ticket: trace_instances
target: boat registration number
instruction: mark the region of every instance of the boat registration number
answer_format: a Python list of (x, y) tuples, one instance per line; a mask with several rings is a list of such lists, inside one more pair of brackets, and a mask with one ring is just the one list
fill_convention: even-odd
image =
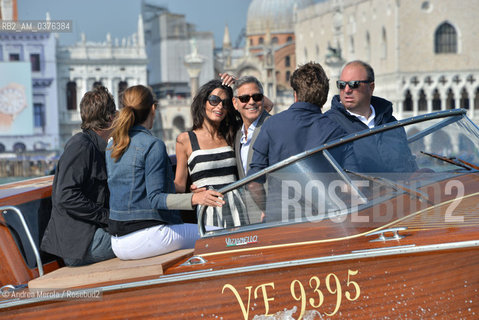
[[(318, 309), (322, 306), (326, 296), (334, 296), (336, 301), (333, 310), (323, 310), (327, 316), (332, 316), (336, 314), (344, 301), (343, 297), (349, 301), (356, 301), (361, 295), (360, 285), (352, 278), (358, 274), (358, 270), (352, 270), (348, 269), (347, 274), (339, 276), (344, 277), (342, 282), (336, 273), (329, 273), (322, 280), (317, 276), (311, 276), (307, 282), (296, 279), (292, 280), (289, 285), (290, 298), (299, 303), (298, 309), (300, 310), (300, 315), (297, 319), (302, 319), (307, 307)], [(259, 285), (253, 288), (253, 286), (246, 286), (247, 299), (243, 299), (237, 288), (230, 284), (225, 284), (222, 289), (222, 294), (227, 294), (228, 290), (232, 292), (238, 303), (245, 320), (249, 320), (249, 314), (252, 292), (255, 300), (261, 296), (264, 303), (265, 311), (264, 316), (273, 316), (270, 313), (270, 305), (275, 299), (275, 282), (267, 282)]]

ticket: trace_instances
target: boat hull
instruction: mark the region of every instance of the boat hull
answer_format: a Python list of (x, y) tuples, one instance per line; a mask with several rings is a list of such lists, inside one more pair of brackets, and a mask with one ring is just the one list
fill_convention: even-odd
[(30, 303), (5, 309), (0, 312), (3, 318), (35, 318), (62, 319), (66, 317), (111, 318), (139, 318), (152, 317), (166, 319), (264, 319), (268, 316), (284, 317), (288, 319), (321, 319), (327, 317), (342, 319), (432, 318), (455, 319), (477, 318), (479, 314), (479, 277), (476, 267), (479, 263), (479, 247), (448, 249), (444, 245), (441, 250), (418, 252), (422, 248), (385, 250), (381, 252), (357, 252), (348, 259), (347, 254), (339, 261), (321, 262), (317, 259), (290, 261), (280, 264), (267, 264), (252, 268), (225, 269), (221, 272), (201, 271), (184, 276), (179, 275), (165, 276), (155, 280), (142, 281), (125, 285), (115, 285), (100, 287), (87, 301), (76, 298), (38, 302), (31, 299)]

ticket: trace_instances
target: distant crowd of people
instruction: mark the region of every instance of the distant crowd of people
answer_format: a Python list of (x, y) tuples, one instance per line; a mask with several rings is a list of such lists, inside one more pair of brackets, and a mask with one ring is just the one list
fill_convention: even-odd
[[(192, 130), (179, 134), (176, 145), (176, 170), (175, 174), (164, 143), (150, 132), (159, 105), (150, 87), (139, 85), (126, 88), (121, 97), (121, 108), (118, 112), (113, 98), (105, 87), (99, 87), (86, 93), (80, 102), (82, 130), (68, 141), (56, 168), (52, 194), (52, 213), (41, 244), (42, 250), (62, 258), (67, 266), (77, 266), (89, 264), (116, 257), (124, 260), (145, 258), (184, 248), (192, 248), (199, 237), (197, 224), (184, 222), (179, 210), (192, 210), (196, 205), (207, 206), (205, 218), (207, 229), (233, 227), (265, 221), (265, 210), (258, 202), (246, 197), (264, 196), (265, 190), (260, 185), (253, 194), (243, 195), (237, 192), (230, 192), (225, 195), (215, 191), (237, 180), (258, 172), (289, 157), (349, 134), (396, 120), (392, 115), (392, 102), (373, 96), (375, 85), (374, 72), (371, 66), (361, 61), (351, 61), (344, 66), (336, 84), (340, 94), (333, 97), (330, 110), (322, 114), (321, 109), (326, 102), (329, 90), (329, 80), (320, 63), (311, 62), (297, 68), (289, 80), (294, 91), (294, 103), (286, 110), (275, 115), (269, 114), (274, 104), (265, 96), (261, 82), (253, 76), (245, 76), (235, 79), (229, 74), (220, 74), (220, 79), (211, 80), (200, 88), (191, 105), (193, 124)], [(387, 137), (382, 141), (366, 141), (337, 156), (342, 167), (351, 170), (399, 170), (414, 171), (416, 167), (406, 143), (405, 135), (400, 132)], [(253, 222), (246, 213), (252, 206), (261, 213)], [(381, 144), (395, 148), (377, 148)], [(405, 161), (390, 161), (399, 157)], [(390, 167), (399, 163), (400, 168)]]

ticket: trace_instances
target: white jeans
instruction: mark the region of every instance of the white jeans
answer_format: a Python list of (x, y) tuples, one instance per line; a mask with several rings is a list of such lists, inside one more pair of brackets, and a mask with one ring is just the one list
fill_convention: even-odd
[(120, 237), (112, 236), (111, 240), (111, 244), (113, 251), (117, 257), (123, 260), (140, 259), (163, 254), (180, 249), (194, 248), (195, 242), (199, 237), (198, 228), (198, 224), (177, 224), (173, 225), (160, 225), (140, 230)]

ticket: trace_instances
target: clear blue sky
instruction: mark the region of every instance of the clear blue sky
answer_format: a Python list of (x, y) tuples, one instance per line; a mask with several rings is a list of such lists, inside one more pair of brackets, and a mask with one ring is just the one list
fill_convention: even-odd
[[(141, 9), (141, 0), (84, 0), (80, 1), (66, 0), (18, 0), (18, 20), (44, 20), (48, 11), (52, 20), (73, 20), (73, 32), (69, 34), (60, 34), (60, 44), (72, 44), (80, 40), (80, 32), (84, 32), (88, 41), (104, 41), (109, 31), (113, 39), (126, 37), (137, 31), (137, 22)], [(232, 43), (234, 43), (241, 29), (245, 28), (248, 6), (252, 0), (150, 0), (146, 2), (167, 7), (171, 13), (185, 14), (187, 23), (196, 24), (196, 31), (210, 31), (214, 33), (216, 47), (220, 46), (223, 38), (225, 24), (228, 24)]]

